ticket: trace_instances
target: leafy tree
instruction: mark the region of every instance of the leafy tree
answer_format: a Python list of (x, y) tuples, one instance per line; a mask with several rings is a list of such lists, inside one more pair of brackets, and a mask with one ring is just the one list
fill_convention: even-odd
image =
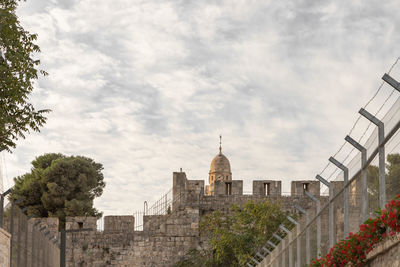
[[(387, 200), (393, 199), (397, 195), (400, 190), (400, 154), (396, 153), (387, 155), (386, 164), (386, 190)], [(379, 206), (379, 167), (374, 165), (367, 166), (367, 180), (368, 194), (369, 206), (370, 210), (377, 210)], [(360, 177), (356, 178), (360, 180)]]
[(28, 102), (28, 98), (33, 89), (33, 83), (38, 77), (38, 73), (48, 75), (45, 71), (36, 69), (41, 61), (33, 58), (34, 53), (40, 52), (39, 46), (35, 44), (37, 38), (37, 34), (31, 34), (22, 27), (15, 13), (18, 4), (16, 0), (0, 0), (0, 151), (5, 150), (9, 151), (16, 146), (15, 141), (20, 137), (24, 138), (26, 133), (30, 130), (39, 131), (39, 129), (46, 121), (44, 114), (50, 110), (37, 110)]
[(388, 200), (393, 199), (400, 191), (400, 154), (396, 153), (397, 154), (390, 154), (387, 156), (387, 160), (388, 164), (386, 165), (387, 173), (387, 182), (386, 182), (388, 194)]
[(63, 227), (66, 216), (92, 216), (101, 217), (101, 213), (93, 207), (93, 199), (101, 195), (105, 186), (104, 179), (102, 172), (103, 168), (101, 164), (95, 162), (90, 158), (79, 156), (67, 156), (60, 154), (51, 153), (37, 157), (32, 163), (32, 168), (30, 172), (18, 177), (14, 178), (15, 184), (10, 195), (11, 200), (21, 199), (20, 206), (28, 207), (27, 214), (39, 217), (58, 217), (60, 220), (60, 226)]
[(281, 223), (284, 222), (287, 214), (282, 211), (279, 204), (267, 201), (263, 202), (256, 202), (250, 201), (242, 207), (233, 204), (230, 214), (226, 214), (220, 211), (215, 211), (205, 216), (201, 219), (200, 226), (201, 235), (208, 241), (208, 247), (202, 250), (191, 250), (176, 266), (184, 267), (185, 266), (243, 266), (248, 261), (255, 250), (261, 248), (276, 230)]

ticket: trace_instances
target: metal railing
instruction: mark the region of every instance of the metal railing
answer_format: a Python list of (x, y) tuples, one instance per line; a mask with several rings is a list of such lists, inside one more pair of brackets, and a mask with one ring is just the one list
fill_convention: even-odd
[(143, 217), (153, 215), (164, 215), (171, 214), (174, 209), (182, 202), (185, 195), (184, 192), (180, 192), (174, 199), (173, 192), (172, 188), (156, 201), (153, 205), (148, 208), (147, 201), (144, 202), (144, 208), (142, 212), (141, 210), (133, 212), (135, 219), (135, 231), (143, 231), (144, 222)]
[[(330, 248), (338, 241), (347, 237), (349, 233), (358, 231), (359, 227), (367, 218), (374, 217), (377, 209), (382, 208), (387, 201), (395, 197), (400, 191), (400, 176), (392, 170), (398, 160), (397, 155), (400, 151), (400, 84), (396, 79), (400, 79), (399, 70), (395, 79), (387, 73), (382, 78), (385, 83), (378, 88), (390, 92), (380, 108), (373, 114), (367, 111), (366, 107), (369, 103), (359, 111), (360, 117), (350, 132), (345, 138), (345, 143), (334, 156), (330, 157), (328, 165), (316, 177), (325, 187), (329, 195), (329, 201), (322, 208), (320, 203), (321, 197), (306, 193), (312, 204), (310, 209), (304, 209), (296, 204), (296, 209), (301, 216), (295, 220), (289, 216), (290, 227), (280, 226), (274, 235), (260, 250), (256, 252), (246, 266), (303, 266), (309, 264), (313, 258), (318, 258), (328, 253)], [(360, 131), (361, 138), (355, 138), (355, 126), (362, 120), (368, 124), (366, 131)], [(326, 176), (330, 166), (332, 175)], [(349, 153), (338, 153), (345, 150), (346, 146)], [(384, 117), (380, 112), (386, 108)], [(362, 142), (365, 136), (369, 138)]]

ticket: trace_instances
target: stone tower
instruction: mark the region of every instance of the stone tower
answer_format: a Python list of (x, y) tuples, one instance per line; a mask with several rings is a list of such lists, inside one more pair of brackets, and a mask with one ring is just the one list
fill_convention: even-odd
[(222, 154), (221, 138), (222, 138), (220, 135), (220, 140), (219, 153), (215, 156), (211, 162), (210, 166), (209, 177), (209, 186), (206, 187), (206, 194), (208, 195), (212, 195), (214, 191), (214, 186), (215, 182), (220, 181), (228, 182), (232, 181), (232, 174), (229, 160), (226, 156)]

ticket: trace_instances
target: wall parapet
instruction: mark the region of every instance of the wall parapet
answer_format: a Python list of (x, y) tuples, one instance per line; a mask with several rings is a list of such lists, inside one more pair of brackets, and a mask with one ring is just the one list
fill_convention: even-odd
[(376, 246), (367, 256), (367, 262), (366, 266), (400, 266), (400, 233), (397, 233), (394, 237), (385, 240)]

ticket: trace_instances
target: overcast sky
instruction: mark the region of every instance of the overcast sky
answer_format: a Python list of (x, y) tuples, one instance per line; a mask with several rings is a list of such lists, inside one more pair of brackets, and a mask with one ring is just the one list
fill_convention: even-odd
[[(328, 158), (336, 152), (358, 116), (357, 112), (373, 95), (381, 83), (380, 79), (399, 56), (400, 30), (399, 1), (260, 1), (122, 0), (29, 0), (20, 4), (18, 15), (24, 28), (39, 35), (41, 65), (50, 75), (39, 80), (31, 100), (39, 108), (52, 108), (42, 132), (29, 134), (11, 154), (3, 153), (6, 169), (4, 187), (10, 187), (13, 177), (29, 171), (31, 162), (36, 156), (49, 152), (88, 156), (104, 165), (106, 187), (102, 197), (96, 201), (96, 207), (107, 214), (129, 214), (142, 207), (145, 200), (152, 202), (172, 187), (172, 172), (183, 168), (189, 179), (208, 179), (209, 164), (218, 151), (219, 133), (223, 136), (223, 152), (230, 160), (234, 179), (243, 179), (246, 192), (251, 190), (251, 179), (283, 179), (284, 191), (289, 191), (290, 180), (311, 179), (325, 167)], [(384, 87), (369, 107), (373, 112), (390, 92)]]

